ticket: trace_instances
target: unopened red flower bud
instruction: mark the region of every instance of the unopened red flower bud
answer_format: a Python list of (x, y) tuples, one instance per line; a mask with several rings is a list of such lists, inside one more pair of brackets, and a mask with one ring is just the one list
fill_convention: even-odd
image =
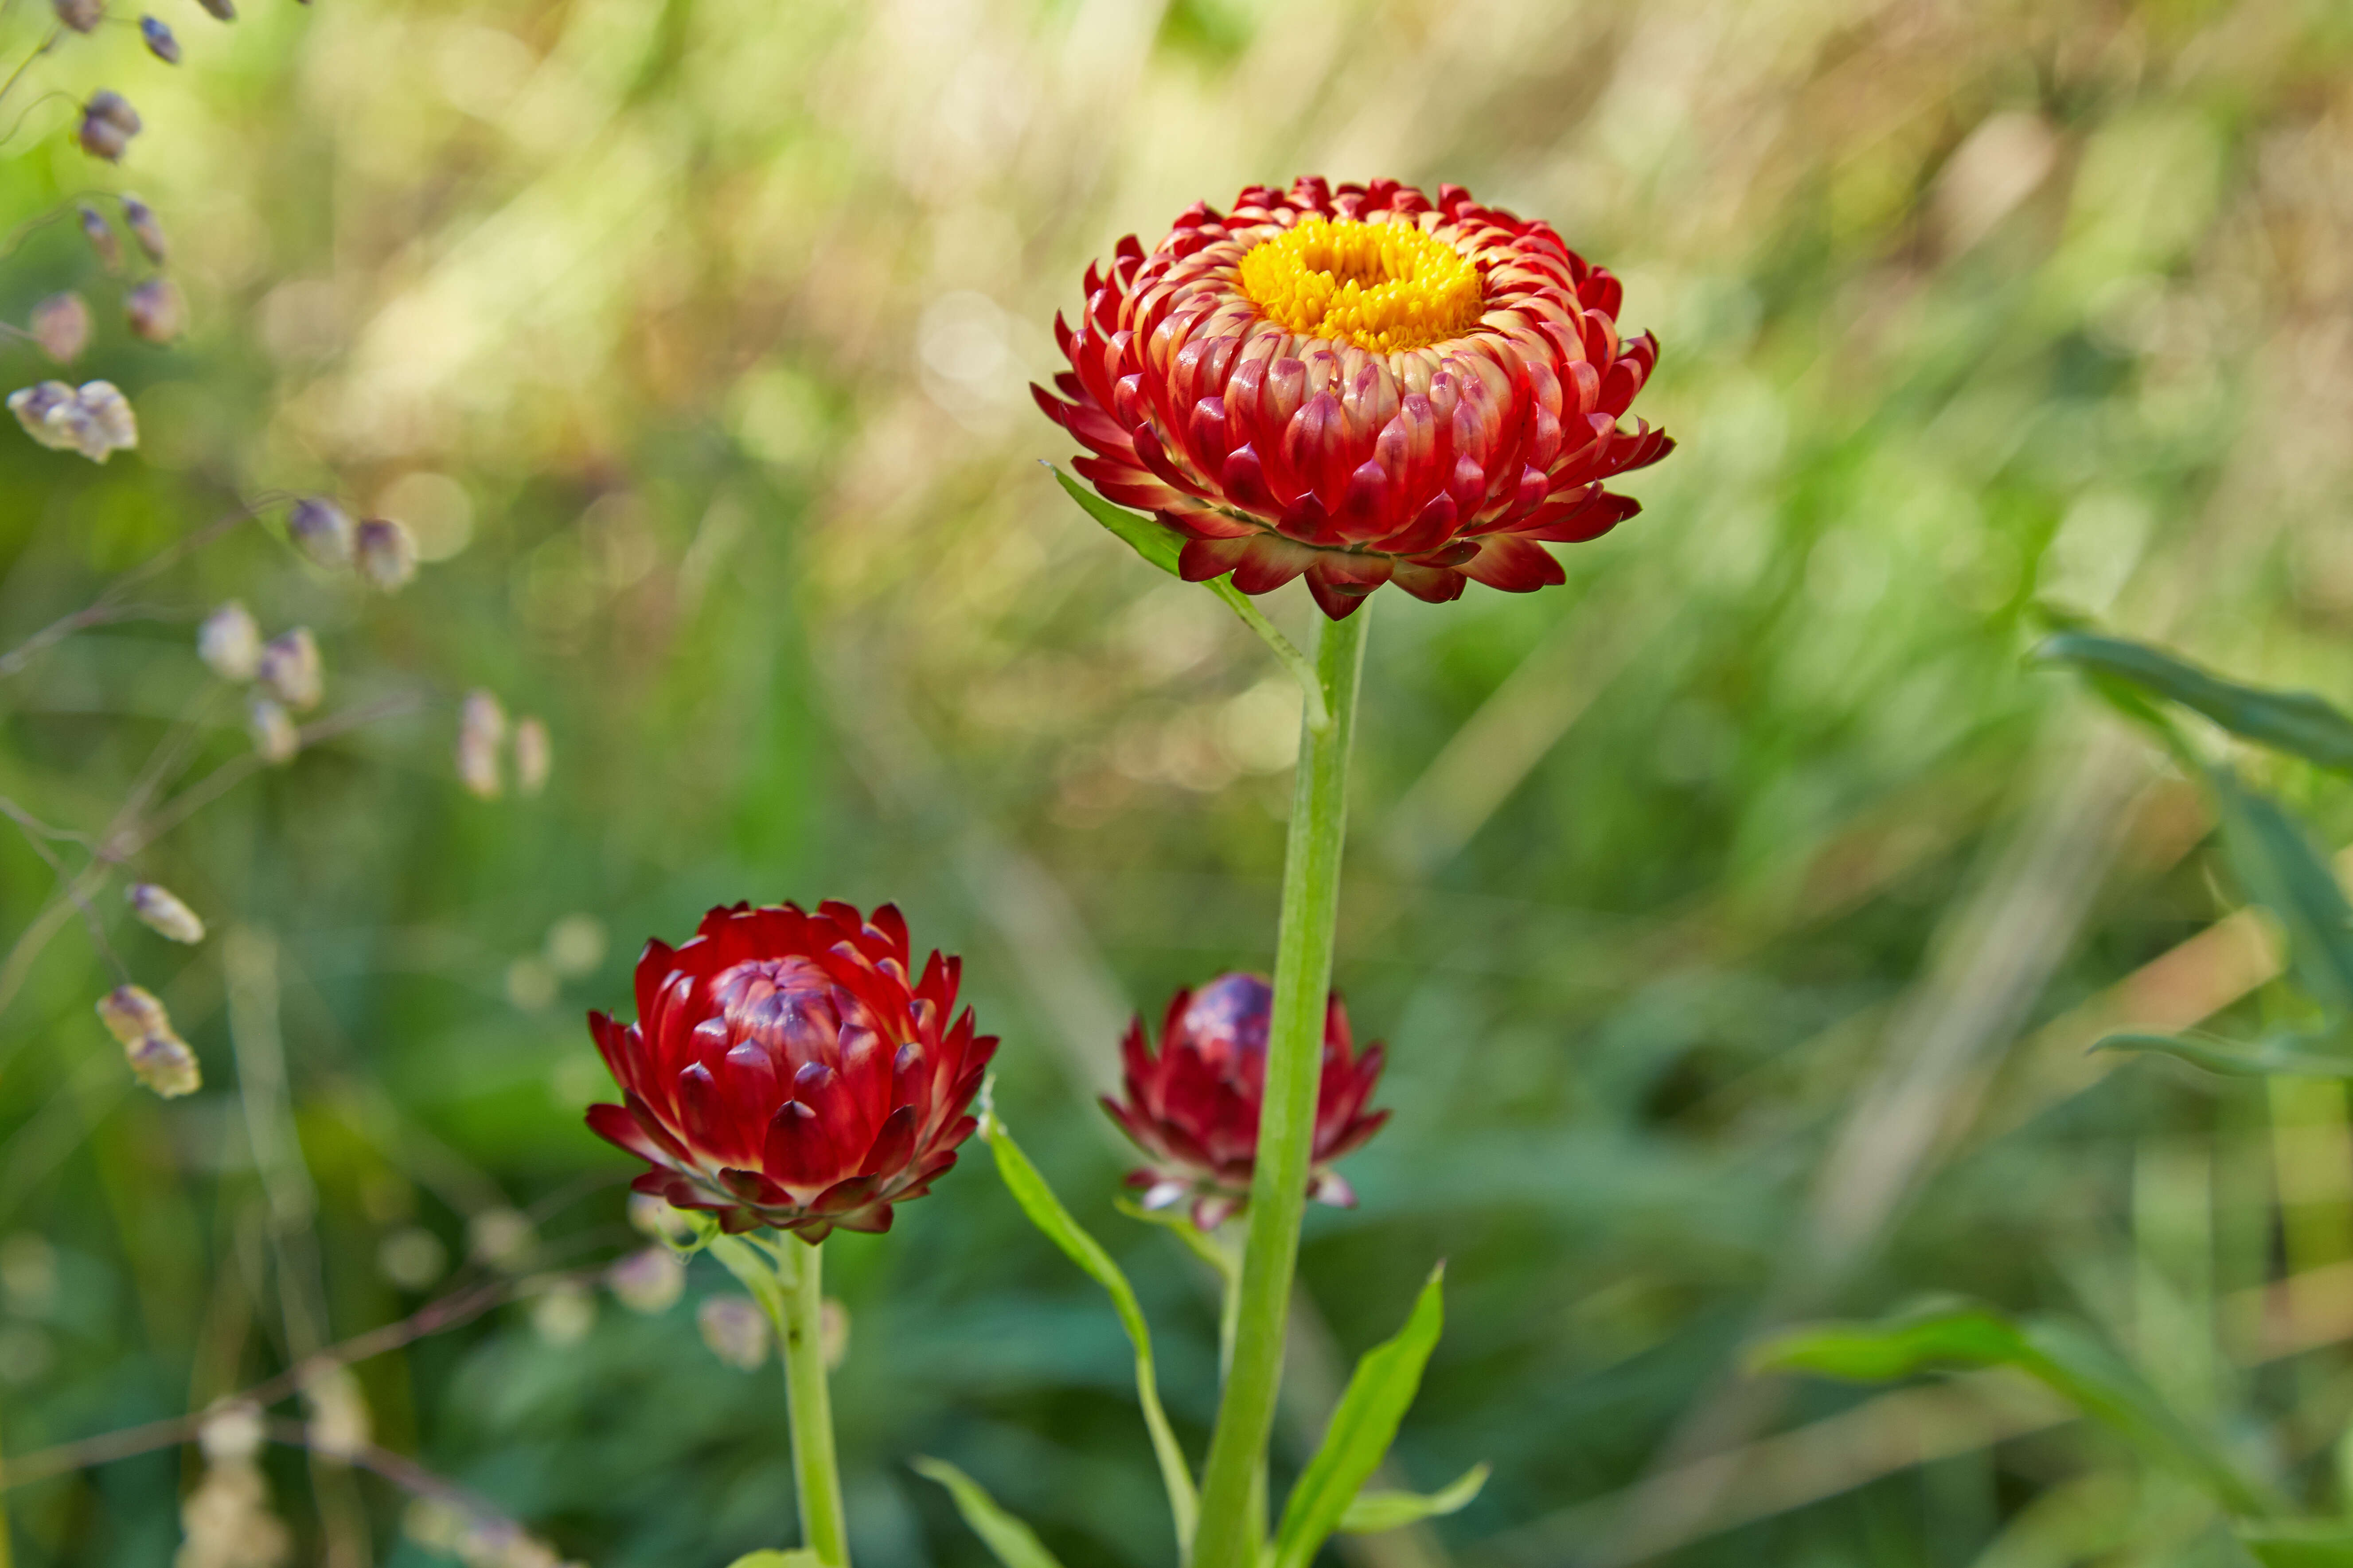
[(173, 1033), (170, 1019), (159, 999), (144, 988), (134, 984), (122, 984), (110, 992), (96, 1004), (97, 1015), (119, 1041), (129, 1047), (148, 1035), (168, 1035)]
[(373, 517), (361, 522), (357, 531), (355, 551), (359, 572), (370, 584), (387, 594), (396, 592), (415, 577), (417, 563), (414, 542), (407, 530), (395, 520)]
[(544, 722), (537, 717), (525, 717), (517, 723), (514, 734), (514, 760), (518, 792), (526, 797), (535, 797), (544, 790), (552, 770), (552, 752), (549, 732)]
[(470, 793), (483, 800), (497, 799), (503, 788), (501, 752), (508, 730), (505, 713), (496, 696), (486, 689), (470, 691), (461, 702), (456, 752), (456, 768), (460, 782)]
[(770, 1325), (758, 1306), (746, 1296), (723, 1295), (705, 1299), (697, 1309), (697, 1326), (706, 1346), (726, 1364), (744, 1373), (758, 1369), (768, 1358)]
[(92, 461), (103, 464), (113, 451), (137, 447), (137, 423), (128, 402), (111, 383), (93, 380), (78, 388), (52, 380), (9, 395), (5, 404), (26, 430), (37, 443), (52, 449), (77, 451)]
[(120, 198), (124, 220), (142, 249), (152, 261), (161, 264), (167, 258), (169, 248), (165, 236), (153, 209), (139, 197), (126, 194)]
[(89, 343), (92, 327), (91, 314), (79, 294), (69, 291), (48, 296), (35, 306), (28, 318), (28, 331), (47, 354), (58, 363), (69, 363), (80, 356)]
[(152, 54), (167, 64), (178, 65), (182, 58), (181, 47), (170, 27), (157, 17), (151, 15), (142, 16), (140, 23), (142, 37)]
[(333, 571), (350, 566), (353, 557), (353, 529), (348, 515), (332, 500), (312, 496), (297, 502), (289, 514), (287, 525), (290, 538), (314, 563)]
[(110, 162), (119, 161), (132, 139), (142, 130), (140, 117), (127, 100), (109, 89), (100, 89), (88, 100), (76, 134), (84, 152)]
[(685, 1266), (669, 1248), (658, 1246), (640, 1249), (616, 1262), (607, 1272), (607, 1282), (616, 1298), (633, 1311), (648, 1315), (663, 1313), (680, 1299), (685, 1284)]
[(160, 344), (169, 343), (179, 336), (184, 327), (185, 310), (179, 290), (167, 278), (156, 277), (146, 279), (132, 290), (125, 301), (126, 318), (134, 333), (144, 340)]
[(195, 1092), (201, 1086), (201, 1068), (191, 1048), (176, 1036), (166, 1033), (147, 1036), (125, 1047), (126, 1059), (137, 1079), (160, 1098), (174, 1099)]
[(195, 944), (203, 942), (206, 930), (201, 919), (180, 899), (158, 883), (133, 882), (125, 892), (136, 918), (145, 926), (169, 940), (185, 944)]
[(258, 668), (261, 652), (260, 631), (253, 616), (240, 602), (233, 600), (221, 605), (198, 626), (197, 648), (201, 660), (220, 678), (238, 683), (252, 679)]
[(264, 689), (292, 711), (305, 711), (316, 706), (323, 696), (323, 672), (316, 640), (308, 628), (298, 626), (270, 640), (262, 649), (257, 670), (257, 679)]
[(53, 0), (53, 11), (59, 24), (76, 32), (85, 34), (92, 32), (103, 18), (104, 9), (103, 0)]
[(112, 273), (120, 270), (121, 260), (119, 240), (104, 216), (91, 205), (80, 204), (77, 209), (79, 221), (86, 238), (108, 272)]
[[(1168, 1005), (1157, 1055), (1152, 1052), (1140, 1017), (1132, 1023), (1123, 1045), (1125, 1099), (1102, 1103), (1154, 1163), (1128, 1177), (1148, 1208), (1168, 1207), (1189, 1201), (1195, 1225), (1211, 1230), (1247, 1203), (1259, 1137), (1272, 996), (1272, 987), (1262, 975), (1227, 973), (1197, 991), (1180, 989)], [(1381, 1045), (1356, 1052), (1345, 1007), (1335, 994), (1328, 998), (1308, 1195), (1339, 1206), (1353, 1206), (1354, 1194), (1328, 1164), (1369, 1140), (1389, 1115), (1366, 1107), (1385, 1059)]]
[(299, 752), (301, 745), (300, 734), (290, 717), (280, 704), (270, 698), (256, 695), (248, 702), (248, 731), (258, 753), (267, 764), (281, 765), (291, 761)]

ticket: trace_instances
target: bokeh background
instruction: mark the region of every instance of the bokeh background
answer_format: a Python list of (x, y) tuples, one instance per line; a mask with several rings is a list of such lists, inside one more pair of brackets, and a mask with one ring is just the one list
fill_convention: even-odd
[[(317, 489), (409, 523), (427, 563), (394, 599), (303, 565), (269, 513), (139, 586), (130, 608), (0, 679), (0, 791), (47, 824), (103, 833), (193, 713), (181, 788), (246, 752), (238, 715), (191, 656), (195, 618), (228, 595), (322, 637), (333, 711), (394, 711), (220, 791), (133, 858), (214, 922), (212, 942), (173, 949), (93, 897), (122, 963), (169, 1002), (208, 1085), (168, 1105), (135, 1088), (89, 1009), (113, 973), (26, 836), (0, 839), (0, 1442), (8, 1457), (185, 1412), (480, 1279), (518, 1299), (357, 1368), (375, 1435), (597, 1568), (720, 1563), (793, 1531), (779, 1375), (722, 1365), (693, 1330), (715, 1268), (656, 1319), (574, 1283), (628, 1247), (621, 1159), (579, 1124), (604, 1083), (580, 1015), (625, 1005), (637, 946), (735, 898), (899, 900), (921, 942), (963, 952), (1011, 1125), (1145, 1294), (1171, 1408), (1197, 1454), (1213, 1405), (1214, 1301), (1182, 1250), (1111, 1208), (1124, 1156), (1097, 1110), (1125, 1016), (1221, 968), (1269, 963), (1297, 700), (1259, 645), (1207, 595), (1158, 577), (1067, 503), (1036, 459), (1069, 456), (1028, 400), (1086, 261), (1200, 199), (1300, 173), (1453, 183), (1557, 226), (1628, 281), (1626, 321), (1664, 342), (1640, 409), (1682, 445), (1633, 485), (1645, 514), (1567, 559), (1565, 589), (1375, 604), (1338, 974), (1361, 1035), (1389, 1041), (1391, 1128), (1348, 1165), (1363, 1206), (1311, 1217), (1284, 1465), (1306, 1451), (1351, 1357), (1390, 1331), (1434, 1257), (1450, 1258), (1450, 1323), (1393, 1469), (1422, 1488), (1493, 1459), (1485, 1495), (1439, 1526), (1335, 1547), (1374, 1568), (1628, 1563), (1998, 1565), (2239, 1561), (2199, 1498), (1998, 1381), (1879, 1391), (1744, 1379), (1740, 1346), (1771, 1324), (1955, 1289), (2091, 1320), (2319, 1511), (2337, 1511), (2353, 1312), (2278, 1327), (2263, 1283), (2353, 1262), (2353, 1149), (2337, 1090), (2225, 1084), (2083, 1055), (2106, 1024), (2263, 1007), (2263, 946), (2219, 877), (2197, 795), (2065, 681), (2023, 663), (2048, 603), (2256, 679), (2352, 696), (2353, 14), (2333, 2), (1538, 0), (484, 0), (250, 5), (233, 26), (164, 0), (187, 58), (164, 68), (121, 19), (39, 59), (7, 101), (5, 316), (78, 286), (101, 321), (87, 366), (133, 395), (143, 445), (103, 468), (0, 437), (0, 641), (13, 645), (244, 499)], [(851, 1333), (836, 1390), (860, 1560), (891, 1568), (986, 1560), (907, 1457), (950, 1458), (1030, 1520), (1072, 1567), (1166, 1562), (1165, 1524), (1113, 1318), (972, 1158), (891, 1235), (828, 1248)], [(6, 1497), (19, 1563), (165, 1564), (199, 1459), (175, 1447), (22, 1486)], [(59, 201), (129, 187), (163, 216), (194, 326), (172, 349), (137, 342)], [(426, 1564), (394, 1487), (280, 1449), (268, 1472), (302, 1563)], [(453, 777), (456, 699), (480, 686), (550, 724), (555, 771), (543, 797), (475, 800)], [(70, 145), (71, 99), (104, 84), (133, 99), (148, 126), (118, 172)], [(2286, 773), (2276, 780), (2345, 842), (2353, 804)], [(1303, 637), (1311, 608), (1294, 585), (1271, 609)], [(12, 64), (48, 26), (18, 0)]]

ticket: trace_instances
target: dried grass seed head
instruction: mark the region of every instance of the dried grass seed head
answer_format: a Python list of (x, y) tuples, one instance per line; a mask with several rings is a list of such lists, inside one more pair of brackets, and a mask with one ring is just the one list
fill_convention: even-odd
[(236, 21), (237, 14), (233, 0), (198, 0), (204, 9), (216, 19), (225, 23)]
[(267, 764), (281, 765), (292, 761), (301, 748), (299, 731), (286, 710), (272, 698), (257, 694), (248, 702), (248, 727), (257, 752)]
[(181, 47), (170, 27), (157, 17), (150, 15), (142, 16), (139, 26), (143, 41), (152, 54), (167, 64), (178, 65), (182, 58)]
[(39, 300), (28, 315), (27, 331), (47, 355), (60, 364), (71, 363), (87, 349), (92, 329), (92, 318), (88, 306), (79, 294), (67, 290)]
[(298, 501), (289, 514), (287, 524), (290, 538), (314, 563), (331, 570), (341, 570), (353, 564), (355, 533), (348, 515), (332, 500), (314, 496)]
[(151, 930), (173, 942), (192, 945), (201, 942), (206, 936), (206, 925), (186, 903), (159, 883), (133, 882), (126, 889), (126, 897), (137, 919)]
[(298, 626), (270, 640), (262, 649), (257, 673), (259, 683), (288, 709), (299, 712), (316, 707), (323, 696), (323, 670), (316, 641), (308, 627)]
[(87, 100), (77, 132), (77, 141), (88, 154), (111, 162), (119, 162), (132, 140), (143, 129), (139, 115), (126, 99), (110, 89), (100, 89)]
[(697, 1308), (697, 1327), (706, 1346), (727, 1365), (744, 1372), (757, 1370), (767, 1359), (771, 1327), (759, 1307), (749, 1297), (730, 1294), (706, 1298)]
[(607, 1272), (606, 1282), (617, 1300), (632, 1311), (646, 1315), (659, 1315), (679, 1301), (685, 1285), (685, 1264), (666, 1247), (657, 1246), (639, 1249), (617, 1261)]
[(175, 340), (184, 330), (185, 311), (183, 299), (175, 285), (167, 278), (153, 277), (137, 285), (125, 300), (126, 319), (132, 331), (143, 340), (164, 345)]
[(95, 1005), (98, 1016), (119, 1042), (130, 1047), (146, 1036), (172, 1034), (172, 1026), (167, 1012), (155, 995), (140, 985), (126, 984), (112, 989)]
[(104, 0), (53, 0), (53, 11), (59, 25), (78, 33), (86, 34), (92, 32), (104, 17)]
[(191, 1048), (174, 1034), (149, 1035), (125, 1046), (126, 1059), (135, 1077), (160, 1098), (173, 1099), (194, 1093), (201, 1087), (200, 1067)]
[(108, 272), (112, 273), (120, 270), (122, 262), (119, 239), (103, 214), (89, 204), (79, 204), (77, 209), (79, 223), (86, 238)]
[(125, 194), (120, 198), (125, 223), (142, 250), (151, 260), (160, 265), (166, 260), (169, 253), (168, 242), (153, 208), (135, 195)]
[(104, 463), (113, 451), (135, 447), (138, 442), (136, 421), (127, 400), (111, 382), (92, 381), (78, 388), (51, 380), (11, 394), (6, 405), (27, 433), (38, 443), (52, 449), (75, 451), (94, 462)]
[(544, 721), (535, 716), (522, 718), (516, 725), (514, 736), (514, 761), (518, 793), (526, 797), (535, 797), (544, 791), (552, 768), (552, 751), (549, 732)]
[(462, 785), (471, 794), (483, 800), (496, 799), (503, 791), (503, 783), (501, 753), (507, 731), (506, 714), (495, 695), (484, 689), (470, 692), (461, 701), (455, 754), (456, 769)]
[(197, 649), (201, 660), (221, 679), (240, 683), (252, 679), (258, 670), (261, 654), (261, 637), (257, 621), (240, 601), (231, 600), (216, 608), (198, 626)]

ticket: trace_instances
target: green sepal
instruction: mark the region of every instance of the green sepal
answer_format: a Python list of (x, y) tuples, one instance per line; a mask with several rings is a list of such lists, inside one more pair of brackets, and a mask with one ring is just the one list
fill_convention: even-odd
[(2335, 769), (2353, 769), (2353, 719), (2314, 692), (2273, 690), (2230, 681), (2151, 647), (2126, 639), (2070, 629), (2045, 639), (2031, 656), (2036, 663), (2070, 665), (2106, 682), (2118, 682), (2187, 707), (2243, 739)]
[(976, 1481), (950, 1463), (927, 1457), (918, 1457), (909, 1461), (913, 1470), (946, 1489), (965, 1521), (1005, 1568), (1062, 1568), (1060, 1563), (1039, 1540), (1029, 1525), (997, 1503)]
[(1489, 1478), (1492, 1467), (1482, 1462), (1439, 1491), (1428, 1495), (1401, 1491), (1361, 1491), (1345, 1511), (1338, 1528), (1343, 1532), (1359, 1534), (1376, 1533), (1399, 1528), (1427, 1519), (1452, 1514), (1473, 1501)]
[(1366, 1482), (1386, 1457), (1438, 1341), (1443, 1323), (1442, 1262), (1429, 1276), (1404, 1326), (1395, 1336), (1366, 1352), (1357, 1364), (1334, 1414), (1321, 1446), (1303, 1469), (1286, 1502), (1274, 1542), (1271, 1568), (1306, 1568), (1321, 1546), (1341, 1525)]
[(1746, 1361), (1751, 1372), (1802, 1372), (1853, 1382), (1881, 1383), (1927, 1371), (2010, 1366), (2031, 1376), (2159, 1461), (2171, 1465), (2202, 1484), (2230, 1513), (2256, 1517), (2272, 1510), (2275, 1500), (2241, 1473), (2210, 1439), (2173, 1411), (2128, 1363), (2084, 1331), (2048, 1319), (2018, 1322), (1991, 1308), (1948, 1300), (1926, 1303), (1876, 1322), (1841, 1321), (1801, 1325), (1775, 1334), (1751, 1349)]
[(1133, 1288), (1105, 1249), (1080, 1226), (1016, 1143), (987, 1101), (985, 1089), (979, 1131), (991, 1149), (1000, 1177), (1031, 1223), (1108, 1293), (1134, 1349), (1138, 1396), (1169, 1501), (1181, 1556), (1189, 1554), (1199, 1507), (1195, 1482), (1160, 1400), (1148, 1327)]

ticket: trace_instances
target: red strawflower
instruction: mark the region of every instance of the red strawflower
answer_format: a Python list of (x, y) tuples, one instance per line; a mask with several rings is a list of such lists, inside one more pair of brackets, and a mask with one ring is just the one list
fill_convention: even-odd
[(1432, 603), (1458, 597), (1467, 579), (1519, 593), (1566, 581), (1544, 543), (1593, 540), (1640, 509), (1602, 483), (1663, 458), (1672, 442), (1641, 420), (1630, 434), (1617, 426), (1657, 359), (1651, 337), (1619, 338), (1620, 280), (1571, 251), (1548, 225), (1478, 205), (1460, 187), (1441, 185), (1436, 201), (1392, 180), (1337, 186), (1306, 177), (1287, 190), (1247, 187), (1228, 215), (1197, 203), (1152, 252), (1126, 237), (1109, 268), (1089, 267), (1084, 313), (1076, 331), (1057, 316), (1057, 338), (1072, 368), (1055, 380), (1067, 403), (1033, 386), (1040, 406), (1092, 452), (1073, 466), (1113, 502), (1148, 510), (1187, 537), (1181, 574), (1198, 582), (1229, 573), (1242, 593), (1265, 594), (1303, 573), (1319, 605), (1335, 620), (1387, 581)]
[[(1263, 1094), (1272, 989), (1261, 975), (1229, 972), (1197, 990), (1179, 990), (1169, 1003), (1157, 1055), (1150, 1050), (1140, 1016), (1123, 1041), (1125, 1100), (1103, 1100), (1106, 1110), (1155, 1163), (1130, 1174), (1129, 1184), (1145, 1190), (1145, 1206), (1160, 1209), (1190, 1198), (1194, 1221), (1203, 1230), (1212, 1229), (1246, 1203), (1253, 1173)], [(1328, 1002), (1308, 1194), (1336, 1206), (1354, 1206), (1355, 1194), (1327, 1164), (1368, 1141), (1390, 1114), (1366, 1109), (1386, 1058), (1377, 1042), (1356, 1055), (1344, 1005), (1335, 994)]]
[(600, 1012), (588, 1015), (591, 1030), (626, 1102), (591, 1106), (587, 1124), (602, 1137), (654, 1165), (633, 1186), (681, 1208), (712, 1211), (731, 1234), (770, 1225), (815, 1244), (837, 1226), (876, 1233), (890, 1228), (892, 1204), (920, 1196), (956, 1161), (955, 1149), (977, 1126), (967, 1111), (997, 1040), (975, 1035), (968, 1008), (951, 1026), (961, 962), (934, 952), (914, 982), (905, 921), (890, 904), (864, 918), (853, 906), (828, 900), (811, 915), (794, 906), (714, 908), (682, 947), (650, 941), (635, 971), (639, 1022), (625, 1026)]

